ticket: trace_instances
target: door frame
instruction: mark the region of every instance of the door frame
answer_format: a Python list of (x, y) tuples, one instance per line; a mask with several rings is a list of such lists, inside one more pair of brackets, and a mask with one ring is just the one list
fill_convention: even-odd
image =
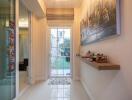
[[(16, 0), (15, 2), (16, 2), (15, 8), (16, 12), (15, 10), (16, 15), (15, 13), (16, 27), (16, 98), (15, 96), (14, 100), (18, 100), (16, 99), (24, 93), (24, 91), (20, 91), (19, 80), (20, 82), (19, 73), (19, 12), (20, 14), (19, 8), (20, 4), (19, 6), (20, 2), (20, 0)], [(27, 82), (28, 80), (28, 85), (32, 85), (31, 84), (32, 79), (31, 81), (31, 74), (32, 76), (31, 71), (31, 67), (32, 69), (31, 64), (31, 57), (32, 59), (31, 53), (32, 49), (31, 51), (32, 47), (31, 49), (31, 42), (32, 44), (31, 39), (31, 35), (32, 37), (31, 32), (32, 32), (31, 29), (31, 13), (27, 8), (28, 14), (28, 19), (29, 23), (28, 30), (28, 37), (29, 51), (29, 63), (28, 61), (29, 66), (27, 67), (29, 67), (28, 74), (28, 78)], [(29, 86), (25, 87), (26, 88)], [(25, 88), (24, 90), (26, 90)]]
[(16, 23), (15, 21), (16, 25), (16, 63), (15, 61), (16, 65), (16, 98), (15, 96), (14, 100), (19, 96), (19, 0), (15, 0), (15, 19)]
[(48, 40), (47, 38), (48, 42), (47, 40), (47, 45), (49, 45), (47, 48), (48, 57), (47, 60), (48, 65), (47, 63), (47, 65), (48, 69), (47, 67), (48, 71), (48, 74), (47, 72), (48, 76), (48, 80), (51, 76), (50, 75), (50, 70), (51, 72), (50, 68), (51, 70), (50, 61), (50, 51), (51, 47), (50, 42), (50, 37), (51, 29), (54, 28), (66, 28), (64, 29), (69, 28), (71, 30), (70, 37), (70, 41), (71, 39), (70, 44), (70, 66), (71, 74), (70, 78), (73, 78), (73, 28), (70, 24), (70, 26), (64, 26), (66, 25), (62, 26), (56, 26), (58, 25), (54, 26), (50, 26), (48, 29), (48, 34), (50, 35), (47, 36)]

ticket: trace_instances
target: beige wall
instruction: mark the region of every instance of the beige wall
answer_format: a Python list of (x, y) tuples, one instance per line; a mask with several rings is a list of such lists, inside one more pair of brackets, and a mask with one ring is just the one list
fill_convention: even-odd
[(73, 40), (72, 39), (73, 43), (73, 47), (72, 45), (73, 51), (73, 77), (75, 80), (79, 80), (80, 78), (80, 62), (78, 57), (75, 57), (77, 56), (75, 55), (79, 53), (80, 39), (80, 8), (74, 8), (74, 15), (73, 30), (73, 38), (72, 36)]
[(32, 15), (31, 22), (32, 22), (31, 27), (32, 28), (31, 31), (31, 63), (32, 69), (31, 67), (32, 71), (31, 73), (32, 83), (33, 83), (40, 80), (45, 80), (45, 76), (46, 60), (46, 39), (47, 25), (46, 18), (38, 19), (40, 18), (38, 18), (34, 15)]
[(21, 0), (21, 1), (26, 8), (31, 12), (31, 35), (30, 42), (31, 48), (30, 53), (29, 57), (30, 55), (29, 61), (31, 68), (29, 79), (31, 80), (31, 83), (34, 83), (41, 80), (45, 80), (46, 78), (46, 55), (45, 57), (46, 53), (46, 33), (48, 29), (47, 30), (48, 25), (47, 27), (47, 21), (45, 17), (46, 11), (46, 9), (45, 4), (43, 0)]
[[(132, 19), (132, 12), (131, 14), (132, 5), (131, 7), (132, 1), (130, 0), (120, 0), (121, 2), (121, 35), (118, 37), (116, 37), (109, 39), (104, 40), (97, 43), (94, 43), (87, 46), (83, 46), (81, 49), (81, 53), (84, 54), (89, 50), (96, 52), (104, 53), (110, 57), (111, 62), (122, 65), (121, 66), (121, 70), (119, 71), (99, 71), (95, 69), (91, 68), (92, 67), (82, 62), (81, 63), (81, 80), (86, 89), (90, 96), (93, 100), (132, 100), (132, 97), (131, 98), (129, 94), (131, 94), (132, 95), (132, 63), (131, 59), (132, 55), (132, 44), (131, 46), (132, 40), (132, 33), (131, 35), (132, 30), (131, 25), (132, 27), (132, 22), (131, 17)], [(89, 0), (84, 0), (84, 2), (82, 6), (82, 18), (83, 18), (86, 12), (86, 10), (89, 4)]]

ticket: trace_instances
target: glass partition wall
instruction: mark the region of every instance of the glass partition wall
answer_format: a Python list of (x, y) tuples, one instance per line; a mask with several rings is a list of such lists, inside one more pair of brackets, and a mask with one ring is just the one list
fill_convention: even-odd
[(0, 100), (13, 100), (11, 99), (15, 98), (16, 92), (15, 94), (16, 90), (15, 88), (16, 86), (16, 69), (15, 64), (16, 56), (15, 58), (16, 53), (15, 42), (15, 24), (15, 0), (0, 0)]

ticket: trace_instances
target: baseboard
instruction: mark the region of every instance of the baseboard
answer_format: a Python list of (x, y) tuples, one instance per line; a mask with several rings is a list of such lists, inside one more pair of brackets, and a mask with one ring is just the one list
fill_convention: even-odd
[(76, 81), (80, 81), (80, 77), (76, 77), (75, 79)]
[(12, 100), (17, 100), (27, 91), (30, 87), (30, 85), (27, 85), (19, 94), (15, 99)]
[(32, 85), (33, 85), (39, 82), (47, 80), (44, 78), (46, 77), (37, 76), (36, 77), (32, 79), (31, 84)]
[(85, 90), (90, 98), (90, 100), (95, 100), (94, 96), (93, 95), (90, 91), (90, 90), (87, 85), (85, 81), (82, 79), (80, 79), (81, 83), (83, 86)]
[(39, 76), (37, 76), (35, 82), (44, 81), (45, 81), (45, 77)]

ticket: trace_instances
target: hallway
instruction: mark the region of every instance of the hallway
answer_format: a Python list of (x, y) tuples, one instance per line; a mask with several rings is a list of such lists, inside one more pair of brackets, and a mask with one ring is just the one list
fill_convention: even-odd
[(90, 100), (88, 96), (83, 87), (79, 81), (72, 81), (71, 86), (70, 84), (64, 85), (51, 85), (47, 84), (49, 83), (49, 80), (45, 82), (36, 83), (38, 84), (31, 86), (31, 88), (22, 96), (17, 100)]
[(131, 46), (132, 40), (132, 11), (131, 13), (132, 5), (132, 0), (0, 0), (0, 100), (132, 100), (132, 44)]

